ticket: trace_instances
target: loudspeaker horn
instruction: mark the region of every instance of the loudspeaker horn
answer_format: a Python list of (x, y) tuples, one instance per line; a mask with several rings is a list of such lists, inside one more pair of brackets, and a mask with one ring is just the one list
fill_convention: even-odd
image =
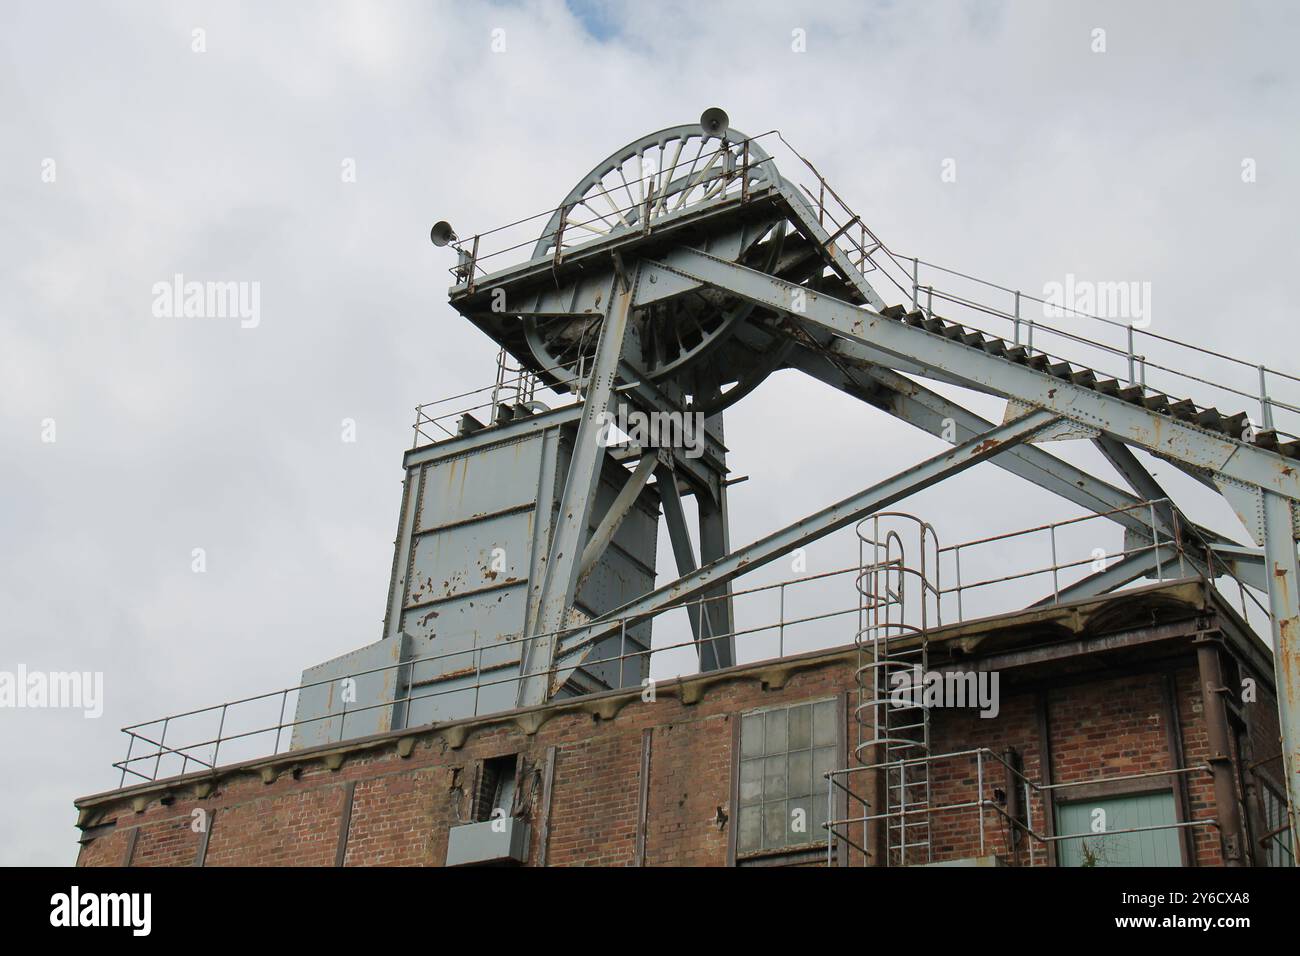
[(717, 107), (712, 107), (704, 111), (700, 118), (700, 125), (706, 135), (716, 137), (720, 139), (724, 138), (729, 128), (729, 117), (725, 111)]
[(447, 221), (438, 221), (432, 228), (430, 234), (431, 241), (435, 246), (442, 247), (457, 239), (453, 229)]

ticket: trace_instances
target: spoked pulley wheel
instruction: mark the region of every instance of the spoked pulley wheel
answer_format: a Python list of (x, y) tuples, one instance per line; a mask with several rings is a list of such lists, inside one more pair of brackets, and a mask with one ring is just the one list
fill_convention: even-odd
[[(584, 244), (643, 227), (647, 216), (652, 224), (781, 180), (772, 160), (758, 144), (750, 140), (746, 164), (744, 135), (733, 130), (721, 137), (706, 134), (698, 123), (663, 130), (631, 143), (598, 164), (573, 189), (552, 216), (534, 249), (534, 258), (555, 256), (557, 241), (563, 254)], [(742, 346), (734, 340), (735, 328), (753, 315), (753, 304), (704, 288), (640, 308), (631, 315), (630, 340), (636, 344), (625, 357), (641, 377), (654, 382), (676, 381), (695, 409), (714, 412), (753, 387), (752, 376), (769, 372), (771, 363), (755, 359), (753, 344)], [(547, 379), (564, 389), (573, 388), (590, 372), (599, 338), (603, 315), (547, 317), (525, 316), (524, 329), (528, 344)], [(769, 270), (780, 256), (786, 225), (780, 221), (743, 253), (757, 269)]]

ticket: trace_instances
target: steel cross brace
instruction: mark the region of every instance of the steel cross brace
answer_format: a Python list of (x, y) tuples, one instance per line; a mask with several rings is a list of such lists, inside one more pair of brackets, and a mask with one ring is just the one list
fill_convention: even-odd
[(1300, 799), (1300, 661), (1300, 568), (1297, 564), (1295, 506), (1300, 497), (1300, 478), (1294, 465), (1279, 455), (1211, 433), (970, 347), (737, 264), (725, 262), (694, 249), (678, 248), (651, 266), (703, 282), (759, 304), (824, 327), (849, 340), (927, 365), (960, 379), (1099, 430), (1120, 441), (1258, 488), (1261, 498), (1279, 710), (1293, 845), (1300, 846), (1295, 816)]
[(1274, 642), (1275, 676), (1277, 691), (1283, 768), (1288, 797), (1288, 808), (1293, 850), (1300, 846), (1300, 831), (1297, 824), (1297, 810), (1300, 806), (1300, 590), (1300, 570), (1296, 548), (1297, 508), (1293, 501), (1271, 492), (1261, 491), (1268, 594)]
[[(794, 350), (788, 365), (892, 414), (897, 418), (943, 439), (946, 421), (952, 422), (952, 440), (961, 440), (992, 428), (992, 423), (964, 407), (893, 370), (874, 365), (856, 343), (838, 339), (830, 352), (815, 352), (806, 346)], [(1149, 536), (1150, 526), (1141, 504), (1145, 500), (1091, 475), (1035, 445), (1023, 444), (992, 460), (995, 465), (1065, 499), (1105, 517), (1138, 534)], [(1184, 525), (1209, 542), (1216, 558), (1245, 583), (1263, 590), (1262, 557), (1184, 519)], [(1174, 530), (1167, 513), (1156, 512), (1160, 536), (1174, 540)], [(1209, 571), (1202, 554), (1189, 551), (1186, 558), (1204, 575)]]
[(978, 390), (991, 391), (1036, 407), (1046, 408), (1078, 424), (1104, 431), (1120, 440), (1300, 501), (1300, 475), (1293, 463), (1274, 453), (1188, 425), (1152, 411), (1097, 392), (879, 314), (871, 309), (855, 306), (761, 272), (681, 246), (645, 268), (683, 276), (825, 328), (845, 338), (916, 363), (935, 372), (938, 377), (950, 376)]
[(613, 297), (602, 326), (565, 481), (545, 563), (529, 595), (529, 614), (521, 660), (521, 677), (517, 698), (518, 707), (546, 703), (556, 636), (565, 623), (565, 611), (573, 605), (581, 569), (581, 560), (588, 532), (588, 524), (606, 452), (602, 437), (607, 431), (608, 414), (614, 394), (614, 386), (628, 328), (634, 284), (628, 284)]
[(645, 617), (703, 596), (713, 588), (852, 523), (869, 514), (1030, 439), (1037, 432), (1060, 419), (1057, 414), (1037, 408), (1028, 414), (992, 429), (869, 488), (775, 532), (651, 592), (566, 635), (557, 658), (564, 659), (586, 652), (596, 641), (618, 632), (623, 621)]

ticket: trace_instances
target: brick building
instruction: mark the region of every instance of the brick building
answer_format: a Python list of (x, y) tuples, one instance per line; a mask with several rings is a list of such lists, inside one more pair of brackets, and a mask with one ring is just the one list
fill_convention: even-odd
[[(887, 820), (864, 820), (883, 783), (878, 771), (859, 770), (857, 696), (858, 650), (849, 646), (720, 669), (666, 682), (383, 733), (131, 786), (79, 799), (80, 866), (251, 865), (440, 865), (475, 854), (474, 833), (496, 826), (510, 844), (500, 857), (533, 866), (883, 865)], [(997, 716), (982, 716), (976, 707), (936, 707), (930, 715), (930, 862), (975, 865), (1288, 865), (1275, 693), (1270, 652), (1211, 586), (1192, 578), (935, 629), (929, 635), (929, 666), (937, 672), (999, 674)], [(825, 771), (844, 771), (842, 787), (828, 787)], [(828, 812), (838, 838), (826, 840)]]

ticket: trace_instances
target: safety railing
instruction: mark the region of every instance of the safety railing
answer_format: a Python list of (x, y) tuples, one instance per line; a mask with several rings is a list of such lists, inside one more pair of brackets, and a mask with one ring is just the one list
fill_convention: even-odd
[[(517, 634), (491, 644), (441, 652), (354, 672), (346, 676), (355, 679), (376, 674), (401, 672), (419, 664), (448, 664), (454, 675), (473, 674), (473, 684), (417, 692), (410, 683), (405, 696), (301, 720), (287, 718), (302, 691), (337, 683), (345, 678), (320, 680), (122, 727), (129, 740), (126, 757), (112, 765), (121, 771), (120, 783), (125, 783), (127, 775), (144, 780), (158, 779), (165, 759), (182, 774), (192, 769), (211, 769), (217, 766), (224, 746), (257, 738), (271, 742), (270, 754), (277, 754), (294, 729), (315, 723), (337, 721), (339, 741), (346, 738), (348, 718), (381, 708), (404, 707), (408, 714), (413, 703), (454, 694), (475, 696), (471, 714), (480, 715), (479, 698), (484, 690), (505, 685), (517, 686), (525, 679), (513, 670), (509, 675), (490, 677), (493, 668), (484, 666), (484, 655), (497, 654), (504, 648), (521, 645), (527, 638)], [(727, 599), (725, 595), (683, 601), (649, 615), (614, 617), (605, 622), (621, 631), (619, 654), (584, 657), (579, 666), (588, 671), (603, 664), (617, 664), (621, 677), (613, 686), (639, 686), (653, 656), (696, 651), (708, 642), (755, 638), (763, 633), (774, 636), (778, 658), (785, 655), (789, 631), (808, 625), (857, 614), (857, 603), (821, 613), (791, 616), (784, 612), (788, 589), (856, 572), (855, 566), (731, 592), (733, 602), (762, 594), (780, 594), (780, 619), (694, 640), (690, 637), (651, 648), (638, 647), (628, 630), (645, 620)], [(277, 714), (275, 721), (232, 732), (228, 727), (235, 712), (257, 708)], [(179, 724), (186, 722), (216, 724), (213, 734), (179, 744), (167, 742)], [(561, 659), (551, 668), (536, 672), (552, 677), (575, 666)], [(582, 628), (577, 625), (537, 636), (562, 639)], [(667, 674), (655, 679), (666, 680), (678, 675)], [(252, 756), (267, 756), (265, 750)]]
[[(339, 740), (346, 736), (349, 721), (377, 708), (403, 706), (408, 714), (412, 703), (454, 694), (474, 696), (470, 712), (478, 717), (482, 692), (505, 684), (517, 687), (523, 678), (514, 670), (504, 674), (483, 659), (524, 642), (522, 635), (508, 635), (495, 643), (439, 652), (351, 674), (353, 678), (386, 672), (396, 676), (418, 664), (447, 664), (446, 671), (474, 677), (471, 685), (442, 680), (448, 686), (408, 687), (405, 696), (300, 721), (292, 718), (301, 692), (339, 679), (311, 682), (122, 727), (128, 741), (126, 757), (112, 765), (126, 778), (146, 780), (218, 766), (224, 753), (227, 763), (277, 753), (291, 744), (294, 730), (319, 721), (336, 721)], [(581, 628), (576, 626), (556, 631), (561, 656), (547, 674), (554, 675), (579, 663), (587, 671), (606, 663), (619, 671), (613, 686), (632, 686), (651, 675), (658, 681), (697, 672), (699, 646), (686, 626), (691, 609), (727, 599), (733, 601), (735, 627), (703, 641), (735, 641), (738, 661), (751, 662), (846, 643), (843, 619), (854, 620), (862, 611), (854, 586), (834, 585), (847, 601), (842, 605), (826, 599), (826, 588), (838, 579), (854, 580), (861, 570), (854, 565), (677, 603), (649, 614), (609, 618), (605, 622), (620, 632), (618, 653), (590, 654), (578, 661), (572, 648), (563, 648), (564, 638)], [(1041, 591), (1025, 584), (1038, 576), (1076, 573), (1087, 562), (1073, 559), (1080, 541), (1061, 540), (1050, 564), (982, 580), (965, 580), (942, 590), (952, 605), (944, 620), (970, 620), (969, 612), (997, 613), (989, 601), (977, 609), (955, 601), (958, 594), (975, 588), (1002, 595), (1002, 611), (1026, 606), (1026, 597), (1050, 602), (1067, 590), (1061, 588), (1041, 599)], [(665, 640), (651, 647), (643, 647), (628, 631), (651, 618), (661, 622), (657, 634)], [(1165, 541), (1154, 535), (1148, 548), (1161, 550), (1172, 561), (1181, 554), (1182, 541)], [(949, 546), (943, 552), (958, 552), (1011, 539), (1014, 534)], [(1108, 561), (1142, 551), (1139, 547), (1113, 551)], [(818, 608), (803, 614), (798, 605), (813, 602)], [(1069, 519), (1058, 526), (1074, 526), (1087, 519)], [(1133, 511), (1153, 513), (1146, 503)], [(1023, 531), (1029, 535), (1052, 526)]]
[(524, 263), (546, 259), (557, 265), (572, 253), (617, 236), (644, 233), (699, 211), (702, 206), (747, 201), (769, 168), (774, 168), (773, 158), (760, 155), (760, 143), (772, 143), (779, 134), (771, 131), (759, 136), (701, 143), (699, 149), (676, 153), (665, 162), (663, 157), (628, 176), (620, 168), (616, 182), (590, 191), (579, 200), (552, 207), (451, 243), (458, 253), (457, 264), (449, 270), (457, 286), (472, 290), (482, 279)]
[[(467, 415), (474, 416), (483, 427), (496, 423), (499, 409), (509, 405), (522, 405), (533, 412), (549, 410), (553, 407), (561, 407), (562, 400), (549, 404), (537, 401), (536, 394), (539, 386), (536, 378), (531, 372), (516, 370), (516, 374), (500, 376), (493, 384), (415, 406), (412, 448), (460, 435), (460, 422)], [(516, 398), (515, 403), (508, 400), (512, 392)], [(567, 403), (574, 404), (576, 400), (570, 395)], [(519, 400), (520, 394), (528, 397)]]
[[(1294, 440), (1300, 433), (1300, 376), (1151, 330), (1149, 283), (1079, 280), (1070, 275), (1042, 286), (1042, 294), (976, 276), (888, 246), (828, 182), (825, 176), (775, 129), (747, 139), (736, 139), (653, 168), (643, 178), (621, 176), (619, 183), (588, 195), (578, 219), (570, 218), (576, 207), (560, 205), (457, 242), (458, 264), (450, 270), (459, 284), (471, 285), (490, 273), (531, 260), (540, 242), (556, 262), (572, 251), (620, 234), (649, 230), (708, 203), (743, 202), (750, 198), (751, 180), (771, 168), (802, 195), (831, 243), (885, 297), (897, 300), (1057, 361), (1092, 370), (1100, 376), (1167, 394), (1175, 400), (1192, 398), (1195, 391), (1208, 388), (1227, 416), (1245, 412), (1242, 437), (1252, 440), (1259, 431), (1274, 431), (1281, 439)], [(698, 182), (669, 209), (657, 204), (656, 196), (676, 179), (698, 177)]]
[[(955, 599), (957, 619), (964, 620), (968, 593), (1016, 581), (1050, 577), (1051, 595), (1044, 595), (1044, 603), (1057, 603), (1062, 592), (1070, 590), (1069, 571), (1083, 569), (1099, 573), (1142, 555), (1150, 555), (1152, 559), (1148, 568), (1134, 568), (1134, 577), (1154, 576), (1157, 582), (1173, 576), (1165, 567), (1177, 560), (1179, 578), (1188, 576), (1189, 561), (1183, 550), (1183, 540), (1176, 510), (1164, 512), (1174, 523), (1174, 533), (1162, 536), (1160, 512), (1170, 506), (1169, 499), (1154, 499), (1119, 508), (982, 538), (940, 548), (938, 552), (941, 566), (949, 566), (954, 583), (939, 589), (941, 597)], [(1026, 547), (1025, 539), (1038, 537), (1049, 558), (1045, 563), (985, 578), (963, 577), (963, 554), (969, 570), (972, 552), (981, 548), (984, 556), (981, 564), (1007, 568), (1005, 547), (1013, 545), (1017, 550)], [(1117, 515), (1133, 516), (1142, 523), (1137, 545), (1111, 550), (1097, 546), (1096, 524), (1113, 525)], [(1087, 557), (1062, 561), (1060, 552), (1068, 544), (1070, 553), (1078, 553), (1081, 541)], [(1066, 538), (1067, 532), (1081, 532), (1072, 543)]]
[[(1031, 352), (1095, 371), (1098, 375), (1164, 392), (1175, 399), (1192, 398), (1188, 388), (1213, 388), (1216, 401), (1245, 402), (1247, 407), (1222, 409), (1227, 414), (1255, 411), (1244, 426), (1252, 434), (1268, 429), (1293, 440), (1300, 431), (1300, 376), (1147, 329), (1151, 320), (1148, 288), (1133, 283), (1076, 281), (1072, 276), (1044, 285), (1041, 295), (984, 279), (892, 248), (876, 235), (829, 184), (819, 170), (777, 133), (777, 137), (801, 168), (778, 162), (785, 179), (798, 182), (822, 225), (884, 298), (892, 293), (912, 307), (1027, 348)], [(1106, 315), (1081, 307), (1089, 298), (1104, 301)], [(1195, 371), (1187, 363), (1200, 363)]]
[[(1007, 838), (998, 846), (1016, 862), (1023, 842), (1030, 867), (1047, 863), (1046, 847), (1074, 840), (1091, 840), (1124, 834), (1220, 827), (1218, 819), (1213, 817), (1075, 833), (1055, 833), (1045, 817), (1051, 798), (1087, 786), (1183, 777), (1202, 774), (1212, 778), (1212, 769), (1206, 765), (1110, 775), (1100, 773), (1071, 781), (1047, 784), (1035, 781), (1001, 755), (988, 748), (974, 748), (908, 759), (880, 762), (826, 772), (827, 821), (823, 826), (827, 833), (827, 864), (832, 863), (837, 842), (857, 852), (859, 861), (865, 865), (875, 856), (870, 835), (872, 824), (902, 826), (912, 817), (923, 816), (932, 821), (936, 816), (975, 812), (977, 823), (973, 833), (951, 838), (953, 859), (962, 859), (967, 849), (975, 850), (981, 858), (988, 855), (992, 842), (987, 825), (989, 817), (1000, 820)], [(960, 780), (970, 776), (970, 763), (974, 764), (972, 795), (912, 808), (904, 806), (872, 813), (867, 783), (858, 782), (869, 775), (888, 772), (905, 776), (909, 769), (918, 774), (924, 766), (932, 774), (937, 766), (961, 763), (961, 772), (949, 774), (946, 780)], [(1036, 819), (1034, 797), (1038, 798), (1038, 815)], [(950, 791), (963, 792), (959, 786), (950, 786)], [(928, 857), (924, 862), (947, 862)], [(1021, 834), (1025, 841), (1009, 834)]]

